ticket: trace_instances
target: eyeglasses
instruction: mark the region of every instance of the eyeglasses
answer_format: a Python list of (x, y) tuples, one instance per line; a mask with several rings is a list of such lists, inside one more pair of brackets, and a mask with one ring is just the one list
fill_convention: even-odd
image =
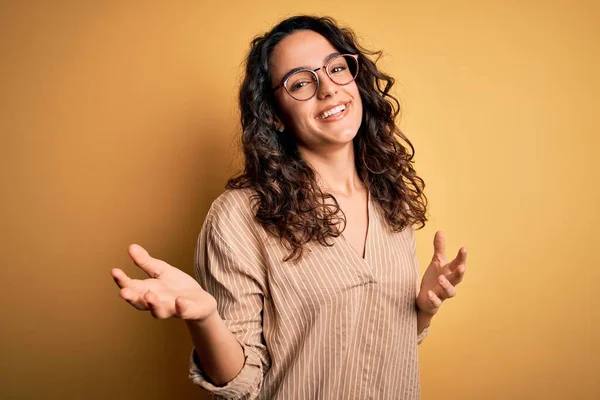
[(359, 66), (357, 54), (339, 54), (334, 57), (323, 66), (315, 69), (300, 69), (295, 71), (288, 76), (284, 78), (280, 84), (272, 89), (275, 91), (283, 87), (292, 98), (299, 101), (306, 101), (314, 97), (318, 90), (319, 86), (319, 78), (316, 72), (323, 68), (327, 75), (332, 81), (338, 85), (346, 85), (354, 81), (358, 73)]

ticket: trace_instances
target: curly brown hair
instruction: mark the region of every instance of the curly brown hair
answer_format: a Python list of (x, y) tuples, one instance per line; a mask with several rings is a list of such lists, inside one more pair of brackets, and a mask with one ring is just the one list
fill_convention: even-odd
[[(239, 92), (239, 103), (241, 112), (242, 142), (245, 164), (244, 171), (227, 182), (227, 189), (252, 189), (256, 219), (268, 233), (277, 238), (290, 252), (285, 261), (302, 259), (305, 244), (314, 240), (325, 246), (332, 246), (328, 238), (338, 237), (345, 228), (345, 216), (333, 195), (322, 191), (316, 181), (314, 169), (300, 156), (293, 135), (278, 133), (273, 124), (277, 109), (271, 87), (271, 80), (268, 63), (272, 50), (285, 37), (298, 30), (311, 30), (324, 36), (341, 53), (358, 54), (360, 67), (356, 81), (363, 105), (362, 123), (354, 139), (355, 161), (357, 172), (373, 198), (384, 210), (386, 220), (392, 230), (398, 232), (410, 225), (419, 224), (418, 230), (426, 223), (427, 198), (424, 193), (425, 182), (417, 176), (413, 165), (414, 147), (396, 125), (395, 120), (400, 111), (399, 101), (389, 93), (395, 80), (377, 69), (376, 63), (383, 54), (379, 51), (369, 51), (358, 44), (355, 34), (349, 28), (340, 28), (333, 18), (301, 15), (284, 20), (267, 33), (254, 39), (245, 63), (245, 76)], [(334, 204), (326, 204), (329, 198)], [(402, 140), (408, 147), (402, 146)]]

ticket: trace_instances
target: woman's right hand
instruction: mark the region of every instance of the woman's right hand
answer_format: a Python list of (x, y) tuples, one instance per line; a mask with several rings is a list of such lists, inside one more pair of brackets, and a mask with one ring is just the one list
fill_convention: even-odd
[(163, 261), (151, 257), (145, 249), (137, 245), (130, 245), (128, 249), (129, 254), (136, 265), (150, 276), (146, 279), (133, 279), (127, 276), (121, 269), (115, 268), (111, 270), (111, 275), (120, 288), (120, 296), (139, 310), (149, 310), (155, 318), (164, 319), (175, 316), (185, 320), (196, 321), (203, 321), (217, 312), (217, 303), (213, 296), (203, 290), (196, 280), (187, 274)]

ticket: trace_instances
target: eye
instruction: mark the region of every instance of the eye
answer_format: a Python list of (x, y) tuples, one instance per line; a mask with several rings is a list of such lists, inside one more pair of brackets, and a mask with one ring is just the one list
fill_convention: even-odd
[(333, 66), (330, 70), (331, 73), (339, 73), (344, 71), (348, 69), (349, 68), (345, 65), (336, 65), (338, 66)]
[(310, 84), (311, 82), (304, 80), (306, 81), (298, 81), (294, 82), (291, 86), (291, 90), (293, 91), (297, 91)]
[(286, 86), (289, 91), (294, 92), (302, 90), (306, 90), (313, 84), (315, 84), (315, 78), (311, 72), (307, 71), (299, 71), (291, 76), (287, 82)]

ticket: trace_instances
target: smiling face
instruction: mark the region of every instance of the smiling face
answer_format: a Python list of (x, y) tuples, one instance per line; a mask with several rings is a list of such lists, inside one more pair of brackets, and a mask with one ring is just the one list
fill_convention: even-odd
[[(362, 119), (362, 103), (355, 80), (346, 85), (338, 85), (331, 80), (323, 67), (317, 73), (319, 80), (318, 92), (308, 101), (299, 101), (291, 97), (285, 89), (281, 88), (275, 92), (279, 118), (287, 130), (294, 134), (300, 151), (322, 152), (352, 145), (352, 141), (359, 129)], [(300, 67), (314, 70), (325, 65), (338, 51), (325, 37), (311, 30), (299, 30), (281, 40), (273, 49), (269, 62), (272, 87), (278, 86), (291, 71)], [(302, 82), (288, 82), (288, 88), (292, 94), (302, 86)], [(334, 78), (337, 70), (331, 65), (330, 70)]]

